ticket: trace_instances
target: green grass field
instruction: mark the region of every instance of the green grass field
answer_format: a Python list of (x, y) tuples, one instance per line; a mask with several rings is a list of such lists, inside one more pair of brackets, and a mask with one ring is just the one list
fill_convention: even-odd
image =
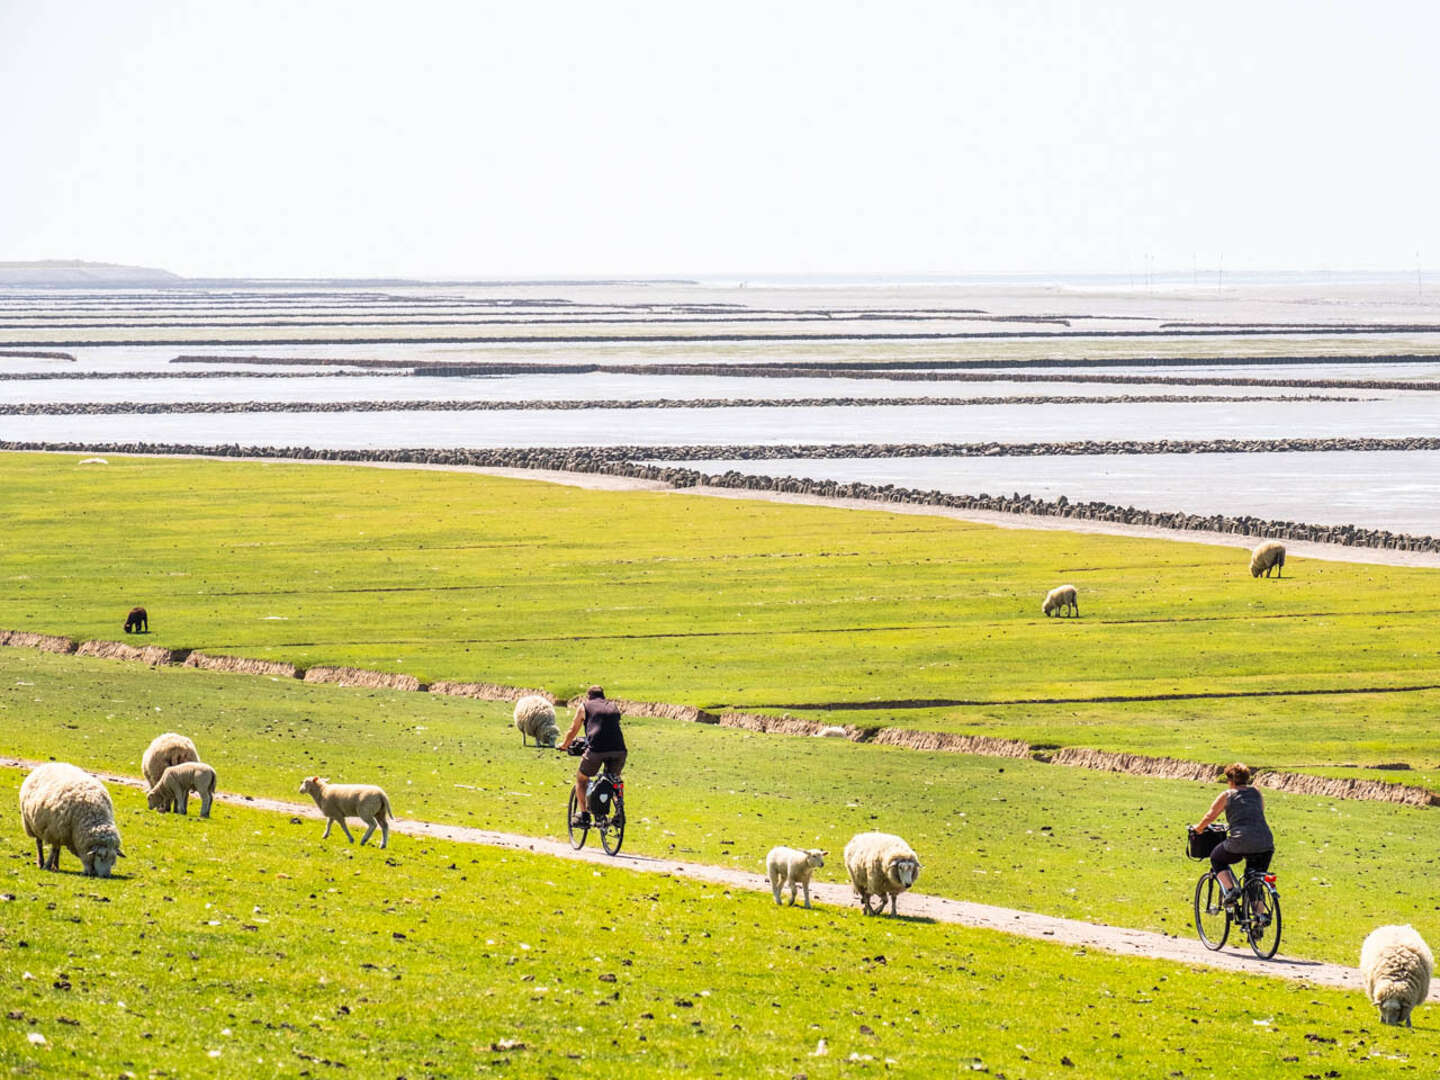
[[(627, 724), (630, 817), (626, 850), (763, 872), (763, 855), (775, 844), (825, 847), (833, 853), (821, 880), (844, 881), (839, 852), (852, 834), (876, 828), (906, 836), (924, 860), (924, 892), (1191, 937), (1191, 897), (1201, 867), (1180, 855), (1183, 826), (1198, 819), (1218, 789), (1208, 784), (1120, 776), (1029, 761), (927, 753), (833, 740), (762, 735), (673, 721), (634, 719)], [(297, 786), (307, 774), (384, 784), (400, 816), (559, 838), (575, 760), (552, 751), (522, 749), (507, 706), (425, 694), (364, 690), (44, 654), (0, 649), (0, 752), (40, 761), (53, 757), (91, 768), (138, 776), (143, 749), (158, 732), (177, 729), (191, 736), (227, 791), (304, 802)], [(1268, 793), (1268, 815), (1281, 842), (1276, 862), (1285, 907), (1284, 954), (1354, 964), (1367, 929), (1386, 922), (1409, 922), (1440, 939), (1440, 917), (1433, 898), (1440, 817), (1434, 810)], [(322, 826), (306, 823), (306, 839), (317, 838)]]
[[(1014, 1078), (1232, 1075), (1238, 1053), (1251, 1073), (1278, 1077), (1402, 1076), (1435, 1071), (1437, 1050), (1428, 1009), (1418, 1013), (1415, 1030), (1382, 1028), (1360, 995), (1104, 955), (920, 921), (862, 918), (857, 911), (777, 909), (767, 896), (478, 847), (401, 838), (388, 852), (318, 842), (313, 822), (293, 826), (286, 816), (222, 806), (209, 821), (146, 812), (138, 791), (115, 791), (127, 854), (122, 878), (102, 880), (39, 872), (22, 846), (8, 844), (0, 867), (0, 981), (7, 1011), (0, 1021), (0, 1068), (10, 1075), (44, 1077), (187, 1076), (467, 1077), (477, 1075), (612, 1077), (687, 1074), (782, 1077), (989, 1075)], [(13, 803), (21, 774), (0, 768), (0, 802)]]
[[(1242, 550), (1187, 543), (995, 528), (933, 518), (647, 493), (591, 492), (527, 481), (430, 471), (122, 458), (80, 469), (71, 455), (4, 455), (0, 470), (10, 529), (0, 555), (0, 627), (118, 639), (125, 610), (139, 602), (151, 611), (150, 643), (312, 663), (341, 663), (438, 678), (539, 685), (566, 696), (598, 678), (618, 696), (799, 715), (821, 720), (1014, 736), (1037, 745), (1076, 745), (1337, 772), (1400, 760), (1418, 771), (1368, 775), (1430, 782), (1440, 769), (1433, 723), (1437, 692), (1400, 688), (1440, 686), (1440, 572), (1292, 559), (1283, 580), (1251, 580)], [(1080, 586), (1082, 620), (1043, 619), (1038, 599), (1064, 579)], [(1242, 695), (1156, 701), (1168, 694)]]

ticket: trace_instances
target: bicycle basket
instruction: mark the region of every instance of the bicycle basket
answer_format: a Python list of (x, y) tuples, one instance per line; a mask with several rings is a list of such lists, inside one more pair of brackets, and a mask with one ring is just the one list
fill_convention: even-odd
[(567, 748), (567, 753), (572, 756), (578, 757), (583, 756), (588, 747), (588, 741), (583, 738), (578, 738), (571, 742)]
[(1196, 860), (1207, 860), (1213, 849), (1226, 839), (1228, 832), (1226, 827), (1217, 823), (1213, 823), (1198, 833), (1191, 827), (1187, 829), (1186, 854), (1188, 858)]

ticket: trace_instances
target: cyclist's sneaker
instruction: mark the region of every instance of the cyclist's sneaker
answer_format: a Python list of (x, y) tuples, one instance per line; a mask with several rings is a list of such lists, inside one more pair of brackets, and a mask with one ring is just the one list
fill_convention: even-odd
[(573, 814), (570, 821), (571, 827), (578, 828), (589, 828), (591, 824), (591, 818), (589, 812)]

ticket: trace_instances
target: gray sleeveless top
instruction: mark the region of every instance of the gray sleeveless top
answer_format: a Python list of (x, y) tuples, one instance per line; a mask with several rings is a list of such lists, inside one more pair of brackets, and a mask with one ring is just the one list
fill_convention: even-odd
[(1229, 849), (1239, 854), (1258, 853), (1273, 850), (1275, 842), (1265, 819), (1262, 794), (1252, 786), (1243, 786), (1230, 791), (1225, 810), (1225, 814), (1229, 828)]

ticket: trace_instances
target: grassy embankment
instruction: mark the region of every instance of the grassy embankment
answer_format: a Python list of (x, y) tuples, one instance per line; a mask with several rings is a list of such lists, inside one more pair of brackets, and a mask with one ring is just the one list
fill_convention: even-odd
[[(312, 822), (296, 827), (283, 816), (223, 806), (209, 822), (146, 813), (139, 792), (115, 793), (128, 856), (123, 879), (100, 880), (37, 871), (26, 852), (11, 849), (1, 861), (0, 979), (8, 1012), (0, 1024), (0, 1069), (18, 1075), (55, 1077), (149, 1075), (453, 1077), (478, 1075), (653, 1076), (691, 1070), (750, 1076), (948, 1075), (975, 1070), (1008, 1077), (1141, 1077), (1226, 1074), (1242, 1047), (1248, 1069), (1267, 1076), (1402, 1075), (1436, 1067), (1427, 1009), (1414, 1030), (1383, 1028), (1360, 995), (1093, 954), (1080, 961), (1065, 947), (904, 920), (868, 920), (853, 912), (777, 909), (766, 896), (462, 845), (403, 841), (388, 852), (317, 843)], [(0, 769), (0, 801), (13, 803), (20, 774)]]
[[(1255, 764), (1436, 783), (1440, 757), (1431, 722), (1439, 692), (1262, 696), (1246, 695), (1440, 685), (1440, 572), (1292, 559), (1284, 580), (1251, 580), (1240, 549), (1130, 538), (998, 529), (942, 519), (645, 493), (590, 492), (539, 483), (427, 471), (113, 458), (108, 466), (78, 468), (74, 456), (6, 455), (0, 465), (9, 529), (0, 557), (0, 626), (96, 638), (124, 638), (119, 625), (132, 602), (148, 606), (154, 630), (143, 642), (315, 664), (340, 663), (440, 678), (539, 685), (565, 695), (598, 678), (623, 697), (799, 715), (829, 722), (956, 731), (1209, 760), (1243, 757)], [(1063, 579), (1079, 585), (1083, 619), (1062, 622), (1039, 615), (1039, 597)], [(1416, 767), (1410, 774), (1351, 768), (1399, 761)], [(1240, 694), (1236, 699), (1145, 700), (1175, 694)]]
[[(905, 836), (924, 858), (926, 893), (1191, 936), (1191, 892), (1200, 867), (1180, 857), (1180, 831), (1207, 807), (1215, 788), (1192, 782), (1137, 779), (1027, 761), (931, 754), (831, 740), (769, 736), (676, 722), (636, 719), (627, 725), (632, 755), (628, 850), (762, 872), (764, 852), (777, 843), (828, 848), (833, 854), (820, 879), (844, 881), (839, 852), (853, 833), (878, 828)], [(310, 774), (383, 783), (400, 816), (559, 838), (574, 760), (551, 751), (522, 750), (506, 706), (431, 695), (347, 689), (260, 678), (0, 650), (0, 752), (137, 776), (141, 752), (152, 736), (168, 729), (188, 733), (217, 770), (222, 790), (301, 802), (299, 779)], [(1385, 922), (1412, 922), (1433, 939), (1440, 936), (1432, 885), (1440, 814), (1431, 810), (1269, 793), (1266, 805), (1282, 846), (1277, 862), (1286, 914), (1284, 954), (1355, 964), (1363, 934)], [(306, 823), (305, 842), (315, 842), (322, 827)], [(397, 851), (417, 843), (400, 837)]]

